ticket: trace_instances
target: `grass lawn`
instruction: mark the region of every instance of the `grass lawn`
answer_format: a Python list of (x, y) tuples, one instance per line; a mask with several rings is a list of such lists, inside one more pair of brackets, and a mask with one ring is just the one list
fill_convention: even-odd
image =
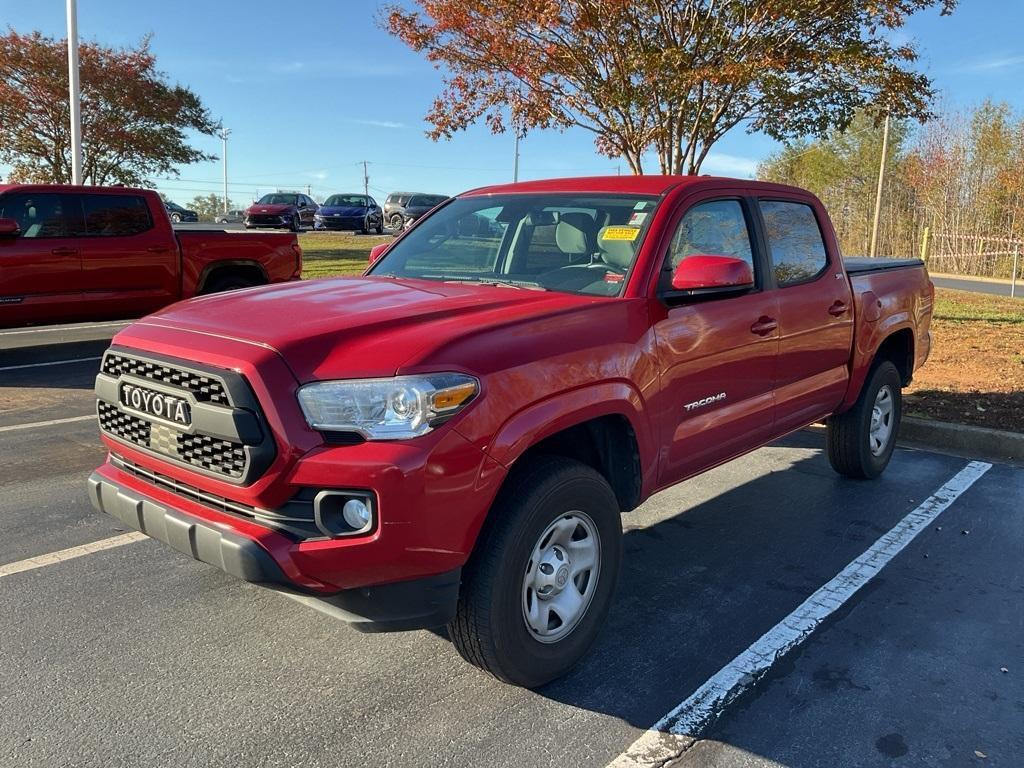
[[(905, 410), (907, 414), (986, 427), (1024, 432), (1024, 300), (937, 288), (935, 311), (932, 325), (933, 347), (929, 361), (915, 376), (914, 384), (907, 390)], [(304, 253), (304, 277), (311, 278), (360, 274), (367, 266), (369, 250), (376, 244), (390, 241), (391, 235), (379, 236), (350, 233), (311, 233), (298, 236)]]
[(299, 234), (299, 243), (303, 251), (303, 276), (308, 279), (345, 275), (358, 275), (366, 269), (370, 249), (380, 243), (389, 242), (394, 238), (390, 235), (377, 236), (346, 232), (304, 232)]
[(914, 383), (907, 392), (905, 410), (907, 414), (1024, 433), (1024, 300), (937, 288), (932, 330), (933, 346), (928, 363), (915, 374)]

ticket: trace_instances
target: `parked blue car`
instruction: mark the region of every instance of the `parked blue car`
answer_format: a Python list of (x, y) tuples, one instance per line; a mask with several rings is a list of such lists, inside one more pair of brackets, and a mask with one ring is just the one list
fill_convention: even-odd
[(378, 234), (383, 234), (383, 211), (372, 197), (361, 194), (336, 194), (328, 197), (315, 216), (315, 228), (326, 230), (357, 230), (363, 233), (368, 233), (372, 230)]

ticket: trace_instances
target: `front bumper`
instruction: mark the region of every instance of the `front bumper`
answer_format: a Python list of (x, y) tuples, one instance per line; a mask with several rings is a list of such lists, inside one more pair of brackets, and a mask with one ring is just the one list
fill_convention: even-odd
[(321, 228), (329, 230), (361, 230), (366, 222), (366, 217), (339, 217), (327, 216), (316, 219), (316, 222)]
[(175, 507), (116, 480), (104, 472), (109, 464), (88, 479), (90, 500), (97, 510), (113, 516), (126, 525), (166, 544), (180, 552), (242, 580), (272, 589), (319, 611), (348, 622), (363, 632), (401, 631), (442, 626), (454, 618), (461, 577), (461, 567), (427, 577), (393, 583), (324, 593), (323, 586), (297, 582), (294, 563), (280, 563), (258, 539), (225, 525), (186, 511), (186, 501)]

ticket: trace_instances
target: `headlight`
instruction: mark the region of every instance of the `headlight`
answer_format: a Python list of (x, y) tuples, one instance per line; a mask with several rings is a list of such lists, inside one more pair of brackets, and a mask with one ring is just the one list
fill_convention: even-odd
[(314, 215), (314, 219), (317, 220), (322, 220), (323, 218), (323, 216), (319, 213), (315, 213)]
[(298, 392), (298, 400), (309, 425), (316, 430), (335, 432), (355, 432), (370, 440), (393, 440), (413, 438), (427, 433), (466, 406), (479, 393), (479, 382), (472, 376), (452, 373), (374, 379), (362, 379), (316, 382), (301, 387)]

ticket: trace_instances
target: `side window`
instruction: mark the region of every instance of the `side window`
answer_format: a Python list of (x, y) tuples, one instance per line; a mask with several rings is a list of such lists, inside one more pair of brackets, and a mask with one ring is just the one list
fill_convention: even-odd
[(741, 259), (750, 265), (752, 273), (756, 273), (749, 233), (742, 206), (738, 200), (717, 200), (695, 205), (686, 212), (679, 224), (671, 243), (663, 276), (664, 282), (670, 282), (673, 273), (683, 259), (693, 255), (718, 255)]
[(780, 287), (806, 281), (818, 275), (826, 268), (828, 260), (822, 234), (812, 207), (802, 203), (778, 201), (759, 201), (770, 253), (773, 272), (776, 282)]
[(151, 229), (152, 223), (146, 203), (143, 197), (132, 195), (85, 194), (78, 196), (82, 204), (85, 223), (85, 232), (87, 236), (118, 237), (137, 235)]
[(59, 195), (47, 193), (14, 193), (0, 197), (0, 218), (9, 218), (18, 221), (22, 238), (57, 238), (69, 236), (67, 215), (63, 198)]

